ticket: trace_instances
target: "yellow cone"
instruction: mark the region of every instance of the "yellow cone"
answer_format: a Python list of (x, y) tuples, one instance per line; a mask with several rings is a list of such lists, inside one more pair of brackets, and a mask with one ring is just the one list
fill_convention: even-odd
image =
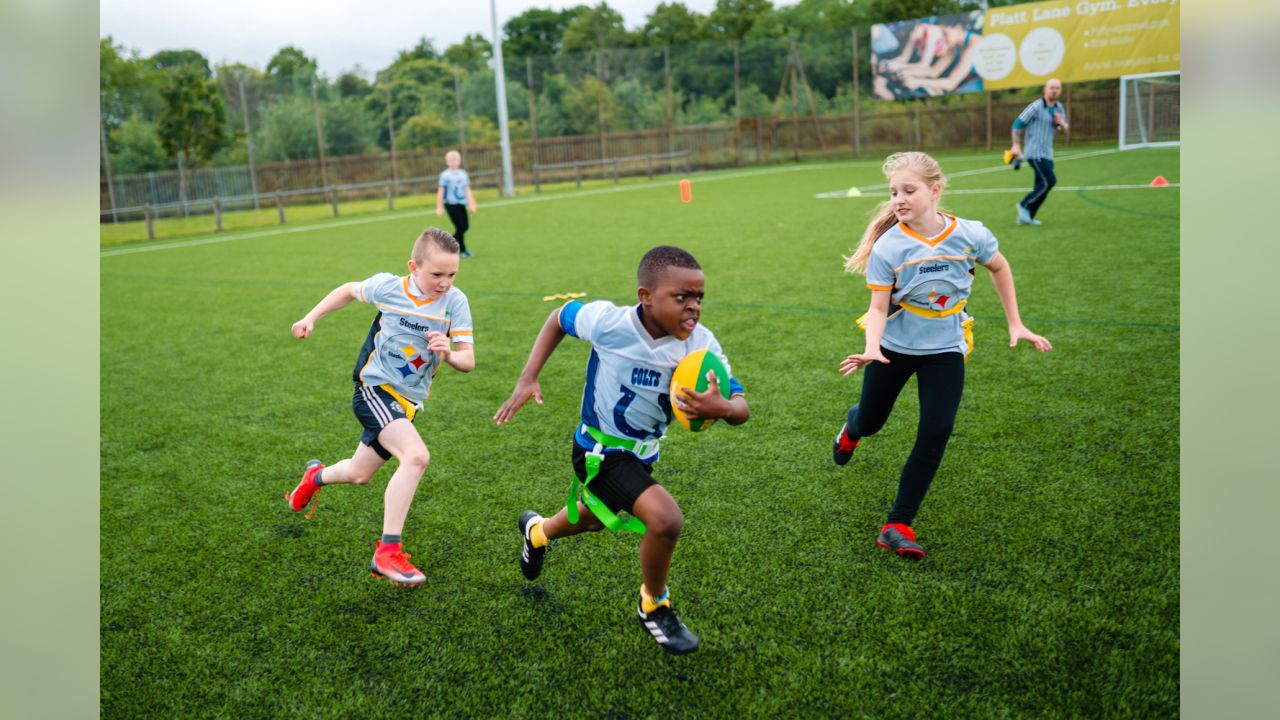
[(846, 193), (846, 197), (852, 198), (856, 197), (860, 197), (863, 195), (858, 188), (852, 186)]

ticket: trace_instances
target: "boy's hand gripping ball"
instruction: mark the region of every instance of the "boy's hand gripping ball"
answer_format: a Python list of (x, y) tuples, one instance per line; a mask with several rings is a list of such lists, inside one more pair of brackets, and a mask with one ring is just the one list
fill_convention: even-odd
[(720, 392), (727, 400), (730, 396), (730, 380), (727, 369), (718, 357), (713, 353), (704, 349), (693, 352), (681, 360), (673, 373), (670, 388), (674, 418), (684, 427), (696, 433), (711, 426), (715, 420), (708, 418), (690, 420), (675, 403), (679, 388), (683, 387), (698, 393), (707, 391), (709, 384), (707, 378), (708, 372), (714, 372), (716, 377)]

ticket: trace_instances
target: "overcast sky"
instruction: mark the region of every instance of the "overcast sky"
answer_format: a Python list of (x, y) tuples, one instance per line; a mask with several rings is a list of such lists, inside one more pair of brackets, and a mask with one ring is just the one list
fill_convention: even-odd
[[(368, 74), (386, 67), (400, 50), (411, 48), (423, 36), (429, 37), (439, 51), (473, 33), (491, 36), (490, 2), (483, 0), (220, 0), (197, 2), (180, 0), (100, 0), (100, 36), (111, 35), (116, 43), (147, 56), (164, 49), (196, 49), (213, 63), (240, 62), (262, 69), (280, 48), (292, 44), (317, 60), (320, 73), (331, 78), (360, 64)], [(500, 28), (508, 19), (532, 7), (560, 9), (580, 4), (597, 4), (588, 0), (496, 0)], [(608, 0), (609, 5), (623, 16), (628, 29), (639, 27), (661, 0)], [(706, 15), (714, 7), (716, 0), (682, 0), (689, 9)]]

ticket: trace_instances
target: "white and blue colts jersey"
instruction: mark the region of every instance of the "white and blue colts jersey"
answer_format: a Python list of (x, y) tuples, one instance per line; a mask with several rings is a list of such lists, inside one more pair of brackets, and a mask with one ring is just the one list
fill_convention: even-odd
[(876, 240), (869, 258), (867, 270), (867, 288), (892, 291), (890, 313), (881, 342), (883, 346), (900, 353), (918, 355), (955, 351), (967, 354), (970, 349), (965, 338), (963, 323), (969, 318), (963, 309), (972, 288), (975, 263), (988, 264), (998, 251), (998, 240), (981, 222), (961, 219), (940, 213), (946, 223), (945, 229), (934, 238), (923, 237), (901, 223), (891, 228)]
[(420, 405), (429, 394), (433, 377), (442, 363), (435, 354), (427, 349), (427, 331), (443, 333), (454, 342), (473, 343), (472, 321), (466, 294), (452, 286), (443, 296), (429, 300), (409, 276), (379, 273), (361, 282), (359, 300), (378, 309), (356, 363), (353, 380), (372, 386), (388, 385), (410, 402)]
[(461, 169), (455, 170), (447, 169), (439, 175), (438, 185), (445, 189), (443, 201), (446, 204), (467, 204), (466, 189), (469, 185), (469, 177), (466, 171)]
[[(730, 396), (744, 394), (743, 386), (732, 375), (729, 363), (713, 333), (700, 323), (683, 342), (671, 335), (654, 339), (642, 325), (640, 305), (621, 307), (607, 301), (582, 302), (570, 301), (559, 312), (559, 326), (568, 334), (591, 343), (592, 348), (588, 362), (581, 409), (581, 422), (606, 434), (641, 442), (635, 454), (648, 464), (657, 460), (658, 441), (673, 418), (669, 388), (673, 373), (680, 360), (692, 352), (706, 349), (718, 356), (730, 373)], [(589, 451), (596, 444), (580, 425), (575, 437), (580, 446)], [(607, 448), (604, 452), (626, 452)]]

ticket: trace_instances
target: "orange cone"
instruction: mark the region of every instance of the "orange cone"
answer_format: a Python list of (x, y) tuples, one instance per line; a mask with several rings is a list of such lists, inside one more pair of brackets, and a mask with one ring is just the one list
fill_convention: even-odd
[(691, 202), (692, 197), (691, 188), (691, 183), (689, 179), (682, 179), (679, 184), (680, 194), (682, 202), (687, 203)]
[(1169, 185), (1168, 181), (1162, 176), (1157, 176), (1149, 183), (1149, 187), (1165, 187)]

